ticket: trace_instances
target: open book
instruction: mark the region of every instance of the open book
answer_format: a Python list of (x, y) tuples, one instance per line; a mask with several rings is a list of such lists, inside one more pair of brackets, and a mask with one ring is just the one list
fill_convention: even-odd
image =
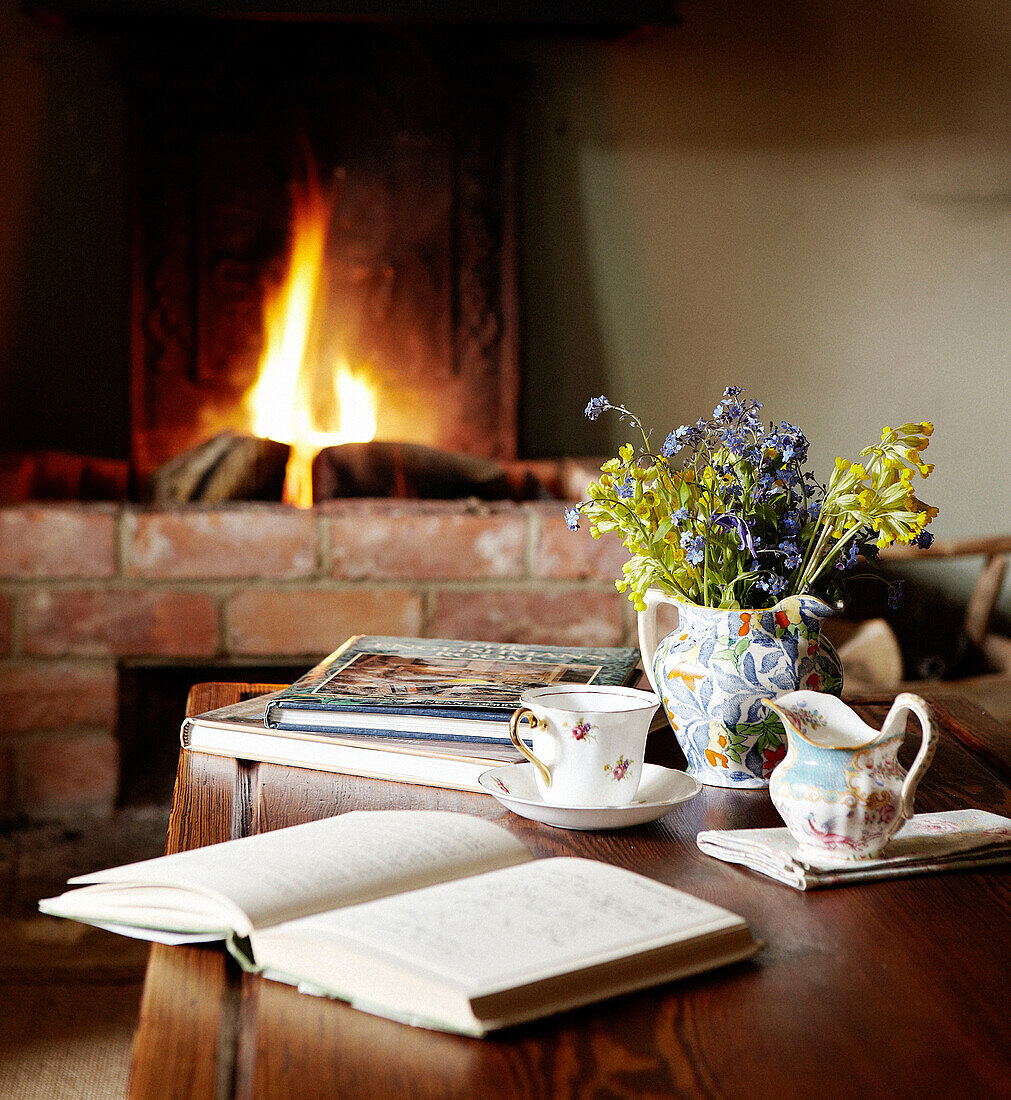
[(42, 911), (169, 944), (222, 939), (243, 967), (312, 992), (345, 1000), (365, 1011), (413, 1024), (475, 1035), (745, 958), (759, 949), (744, 921), (732, 913), (634, 873), (596, 861), (563, 857), (537, 860), (507, 831), (477, 816), (435, 811), (377, 811), (352, 813), (74, 878), (82, 888), (39, 902)]

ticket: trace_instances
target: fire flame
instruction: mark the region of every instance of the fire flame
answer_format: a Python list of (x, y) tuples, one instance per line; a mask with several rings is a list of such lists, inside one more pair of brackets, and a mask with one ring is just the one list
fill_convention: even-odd
[(376, 408), (374, 394), (364, 372), (355, 372), (341, 359), (331, 371), (316, 362), (309, 348), (318, 295), (321, 287), (327, 230), (332, 204), (323, 193), (314, 171), (310, 166), (307, 183), (295, 189), (293, 237), (286, 277), (276, 292), (268, 297), (264, 309), (266, 338), (257, 379), (245, 397), (252, 432), (257, 435), (291, 445), (282, 499), (303, 508), (312, 506), (312, 461), (323, 447), (371, 440), (376, 434)]

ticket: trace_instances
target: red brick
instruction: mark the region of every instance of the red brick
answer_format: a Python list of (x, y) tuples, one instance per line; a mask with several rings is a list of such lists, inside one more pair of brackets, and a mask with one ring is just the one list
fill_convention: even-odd
[(130, 513), (125, 517), (127, 574), (136, 577), (193, 579), (197, 578), (294, 577), (313, 574), (317, 566), (317, 524), (314, 514), (284, 508), (250, 505), (234, 505), (213, 509), (196, 508), (176, 511)]
[(9, 596), (0, 594), (0, 656), (8, 656), (12, 650), (13, 622), (13, 601)]
[(428, 514), (403, 511), (390, 514), (364, 510), (328, 518), (331, 552), (331, 571), (334, 576), (352, 579), (455, 579), (519, 577), (524, 574), (527, 521), (524, 514), (492, 515), (438, 512)]
[(561, 465), (561, 491), (563, 496), (574, 501), (585, 498), (588, 485), (600, 476), (602, 464), (607, 460), (607, 456), (594, 458), (590, 457), (563, 459)]
[(100, 578), (115, 574), (115, 510), (107, 505), (47, 506), (30, 505), (0, 508), (0, 576), (15, 578)]
[(281, 654), (318, 656), (330, 653), (351, 634), (385, 634), (415, 636), (421, 633), (421, 596), (407, 589), (292, 590), (272, 588), (247, 590), (235, 596), (228, 606), (228, 651), (235, 654)]
[(617, 645), (622, 643), (624, 634), (624, 599), (616, 592), (557, 591), (541, 592), (528, 590), (506, 591), (480, 591), (446, 590), (436, 594), (427, 633), (434, 637), (544, 644), (579, 645)]
[(32, 592), (25, 601), (22, 617), (22, 649), (29, 655), (124, 656), (208, 656), (216, 653), (218, 637), (216, 607), (212, 597), (203, 593), (156, 590), (43, 590)]
[(58, 730), (81, 725), (113, 728), (116, 720), (118, 681), (117, 672), (112, 662), (95, 663), (58, 661), (9, 664), (0, 671), (0, 729), (9, 734), (35, 730)]
[(114, 739), (107, 734), (75, 738), (49, 738), (30, 743), (23, 748), (23, 807), (31, 815), (43, 814), (65, 808), (111, 808), (117, 792), (118, 782), (118, 750)]
[(561, 506), (550, 511), (540, 510), (540, 532), (535, 550), (534, 571), (536, 576), (557, 579), (596, 579), (614, 581), (622, 576), (622, 566), (630, 557), (628, 550), (614, 534), (608, 534), (595, 541), (590, 535), (587, 522), (583, 521), (579, 530), (571, 532), (564, 523)]

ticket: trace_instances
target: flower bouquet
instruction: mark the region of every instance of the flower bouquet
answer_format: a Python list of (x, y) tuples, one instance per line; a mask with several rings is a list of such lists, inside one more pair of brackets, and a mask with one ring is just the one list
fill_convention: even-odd
[[(644, 664), (688, 757), (690, 771), (706, 782), (761, 787), (783, 752), (782, 727), (760, 700), (800, 687), (838, 691), (842, 685), (838, 657), (820, 637), (820, 623), (841, 602), (845, 577), (893, 541), (928, 546), (933, 538), (926, 528), (938, 511), (916, 497), (912, 480), (929, 476), (933, 467), (921, 460), (934, 427), (927, 422), (884, 428), (880, 442), (861, 450), (858, 463), (838, 457), (826, 484), (805, 468), (809, 444), (801, 429), (785, 422), (767, 425), (760, 418), (761, 403), (744, 398), (740, 387), (728, 387), (710, 418), (676, 428), (655, 452), (648, 432), (635, 414), (601, 396), (590, 401), (585, 412), (592, 421), (610, 409), (635, 428), (642, 445), (624, 444), (587, 489), (587, 498), (565, 511), (566, 524), (575, 531), (585, 517), (594, 538), (615, 534), (631, 554), (616, 583), (637, 609)], [(679, 628), (659, 642), (655, 629), (655, 605), (666, 600), (679, 608)], [(889, 586), (889, 603), (897, 602), (902, 582)]]

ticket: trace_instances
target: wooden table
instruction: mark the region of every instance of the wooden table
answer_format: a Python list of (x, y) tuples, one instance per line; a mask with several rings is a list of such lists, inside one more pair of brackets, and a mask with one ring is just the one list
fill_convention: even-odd
[[(577, 853), (628, 867), (741, 913), (768, 946), (756, 959), (659, 989), (642, 992), (476, 1040), (406, 1027), (242, 973), (219, 948), (153, 946), (135, 1043), (129, 1096), (136, 1098), (390, 1098), (759, 1097), (994, 1097), (1011, 1095), (1009, 877), (1004, 869), (952, 873), (803, 893), (699, 854), (693, 839), (700, 829), (779, 824), (766, 793), (705, 788), (700, 796), (654, 823), (617, 833), (570, 833), (516, 818), (487, 796), (183, 753), (180, 761), (167, 847), (175, 851), (357, 809), (435, 808), (479, 814), (509, 827), (538, 857)], [(968, 702), (947, 700), (935, 705), (943, 732), (935, 761), (920, 787), (916, 806), (923, 811), (975, 806), (1011, 816), (1011, 738), (1006, 730)], [(264, 685), (200, 685), (190, 696), (191, 713), (236, 701)], [(870, 700), (858, 709), (877, 726), (886, 711), (885, 700)], [(678, 751), (672, 738), (651, 746), (653, 760)]]

